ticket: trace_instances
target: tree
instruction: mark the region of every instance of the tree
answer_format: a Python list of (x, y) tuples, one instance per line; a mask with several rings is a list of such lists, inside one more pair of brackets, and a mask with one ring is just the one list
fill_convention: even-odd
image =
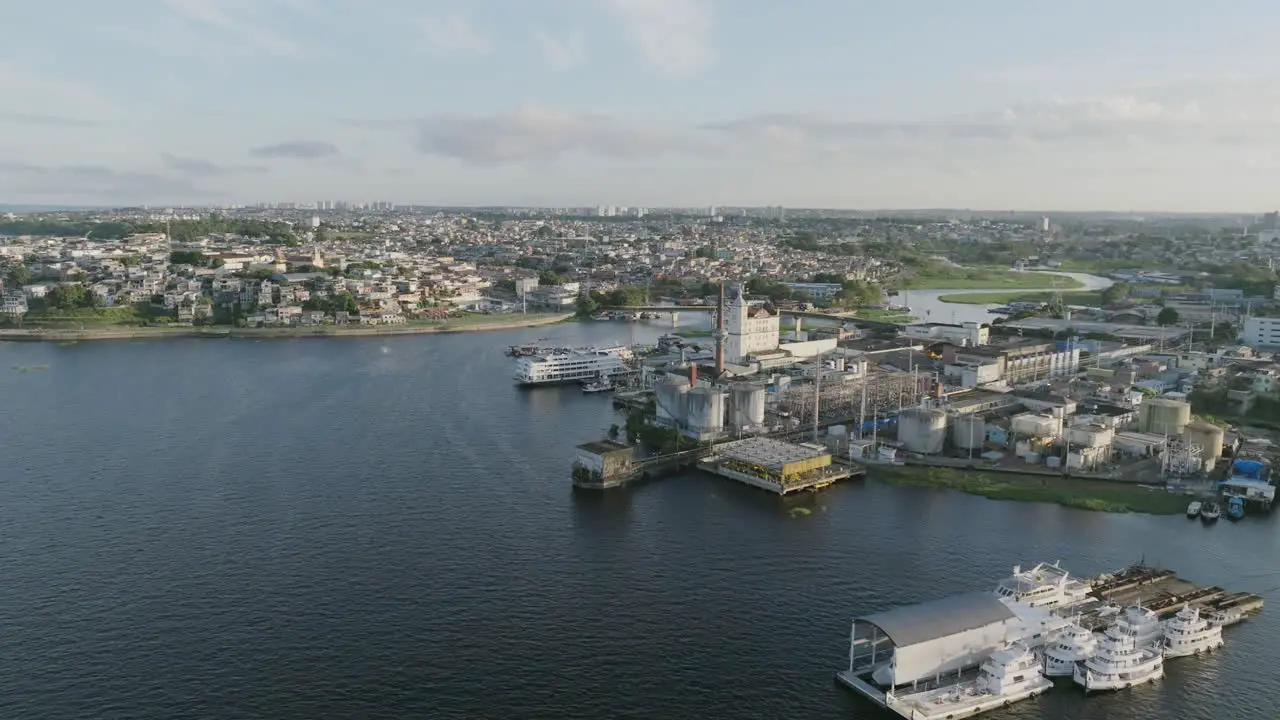
[(23, 264), (18, 264), (11, 267), (6, 275), (7, 280), (12, 289), (20, 288), (30, 283), (32, 279), (32, 274), (27, 266)]
[(68, 310), (84, 306), (86, 292), (84, 287), (76, 282), (57, 286), (49, 291), (46, 296), (46, 303), (51, 307), (64, 310)]
[(208, 265), (208, 257), (199, 251), (181, 250), (170, 252), (169, 263), (177, 265), (191, 265), (201, 267)]
[(1170, 307), (1166, 307), (1161, 309), (1161, 310), (1157, 316), (1157, 323), (1162, 326), (1176, 325), (1179, 321), (1179, 315), (1176, 310)]
[(580, 316), (589, 316), (598, 310), (599, 306), (596, 300), (586, 293), (582, 293), (577, 300), (577, 314)]
[(1124, 283), (1117, 283), (1108, 287), (1101, 291), (1101, 300), (1104, 307), (1109, 307), (1117, 304), (1127, 299), (1130, 292), (1130, 286)]

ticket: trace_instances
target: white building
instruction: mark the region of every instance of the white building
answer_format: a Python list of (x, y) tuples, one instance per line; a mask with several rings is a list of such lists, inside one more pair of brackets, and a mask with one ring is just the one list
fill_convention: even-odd
[(988, 344), (990, 335), (989, 325), (972, 322), (966, 322), (960, 325), (952, 324), (927, 324), (909, 325), (903, 328), (902, 337), (925, 340), (939, 340), (962, 346), (973, 347)]
[(749, 305), (743, 294), (742, 287), (738, 286), (729, 291), (726, 303), (725, 327), (728, 334), (725, 343), (725, 352), (726, 360), (731, 363), (742, 363), (748, 355), (775, 350), (779, 347), (780, 314), (770, 311), (765, 307)]
[(1280, 347), (1280, 317), (1264, 317), (1252, 316), (1244, 319), (1240, 334), (1240, 343), (1254, 349), (1264, 347)]

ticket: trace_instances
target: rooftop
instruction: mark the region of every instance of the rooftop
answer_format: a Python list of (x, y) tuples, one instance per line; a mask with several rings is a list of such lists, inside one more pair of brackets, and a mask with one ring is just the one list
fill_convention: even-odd
[(1012, 610), (994, 594), (989, 592), (973, 592), (929, 601), (913, 605), (903, 606), (857, 618), (856, 622), (864, 622), (878, 627), (898, 647), (914, 645), (1011, 620), (1016, 617)]
[(785, 465), (828, 455), (828, 452), (768, 438), (750, 438), (724, 444), (718, 450), (718, 454), (730, 459), (753, 464), (772, 470), (780, 471)]

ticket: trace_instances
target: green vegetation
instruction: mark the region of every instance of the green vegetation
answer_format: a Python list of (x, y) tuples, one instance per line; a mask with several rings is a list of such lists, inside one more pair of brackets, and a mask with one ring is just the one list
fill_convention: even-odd
[(172, 321), (171, 312), (163, 308), (157, 308), (145, 303), (133, 305), (109, 307), (69, 307), (51, 306), (28, 313), (23, 322), (27, 326), (38, 326), (68, 324), (81, 325), (139, 325), (147, 322)]
[(1179, 321), (1179, 315), (1176, 310), (1170, 307), (1162, 308), (1156, 318), (1158, 325), (1165, 326), (1176, 325)]
[(916, 322), (920, 319), (915, 316), (892, 310), (872, 308), (859, 308), (853, 312), (857, 318), (878, 322), (905, 324)]
[[(1262, 396), (1256, 397), (1248, 413), (1242, 416), (1237, 413), (1239, 407), (1228, 399), (1226, 387), (1210, 388), (1200, 387), (1192, 391), (1188, 398), (1192, 405), (1193, 412), (1204, 420), (1218, 425), (1237, 424), (1246, 424), (1273, 430), (1280, 430), (1280, 400)], [(1246, 389), (1252, 385), (1246, 378), (1239, 378), (1235, 385), (1236, 389)]]
[[(0, 235), (24, 235), (66, 237), (88, 237), (93, 240), (118, 240), (139, 233), (166, 232), (166, 225), (160, 222), (124, 221), (93, 222), (85, 220), (55, 220), (17, 219), (0, 222)], [(189, 243), (206, 234), (227, 233), (254, 238), (265, 238), (272, 242), (284, 244), (297, 244), (297, 238), (291, 225), (285, 222), (248, 219), (211, 217), (207, 219), (171, 221), (167, 229), (175, 243)]]
[(923, 487), (951, 489), (992, 499), (1052, 503), (1079, 509), (1117, 513), (1136, 512), (1162, 515), (1184, 513), (1187, 502), (1185, 496), (1160, 490), (1146, 489), (1129, 482), (1085, 479), (1060, 476), (1044, 476), (968, 471), (949, 468), (873, 468), (869, 471), (871, 476), (888, 484)]
[(902, 289), (993, 289), (1015, 290), (1026, 289), (1041, 290), (1056, 286), (1064, 290), (1082, 287), (1082, 283), (1073, 278), (1029, 272), (1017, 272), (1002, 268), (979, 268), (957, 267), (930, 262), (905, 278), (901, 284)]
[[(1008, 304), (1014, 302), (1024, 302), (1047, 303), (1052, 299), (1053, 292), (984, 292), (980, 293), (966, 293), (942, 295), (939, 300), (946, 303), (961, 304)], [(1102, 307), (1102, 293), (1095, 291), (1082, 291), (1080, 292), (1062, 292), (1063, 303), (1069, 305)]]

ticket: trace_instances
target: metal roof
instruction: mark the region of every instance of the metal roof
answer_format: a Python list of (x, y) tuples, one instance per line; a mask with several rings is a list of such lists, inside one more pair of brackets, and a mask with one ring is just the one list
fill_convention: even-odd
[(895, 646), (902, 647), (926, 642), (1016, 618), (1015, 614), (992, 592), (975, 592), (943, 598), (914, 605), (903, 606), (859, 618), (855, 621), (874, 625), (890, 638)]

